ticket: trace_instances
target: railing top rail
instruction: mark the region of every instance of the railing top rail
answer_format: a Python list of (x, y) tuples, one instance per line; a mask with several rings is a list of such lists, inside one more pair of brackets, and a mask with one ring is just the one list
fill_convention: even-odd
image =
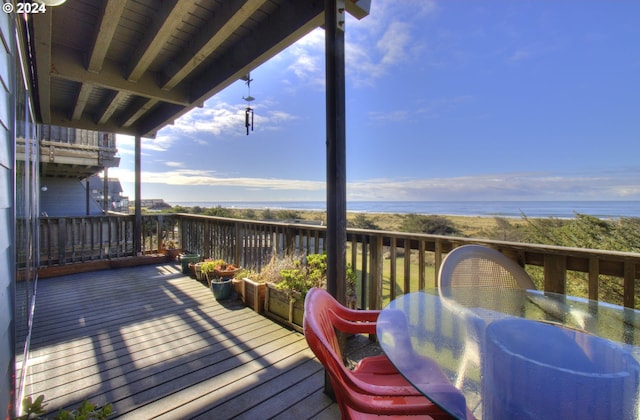
[[(347, 234), (355, 234), (382, 237), (393, 237), (401, 239), (436, 242), (467, 244), (467, 243), (482, 244), (500, 249), (508, 249), (521, 252), (551, 255), (560, 255), (585, 258), (606, 256), (609, 260), (630, 261), (640, 262), (640, 253), (620, 251), (570, 247), (519, 242), (515, 242), (474, 238), (393, 231), (376, 230), (353, 228), (347, 228)], [(171, 213), (180, 217), (218, 220), (224, 222), (279, 226), (285, 228), (303, 227), (309, 229), (326, 230), (326, 226), (322, 226), (300, 223), (265, 221), (221, 217), (217, 216), (197, 215), (186, 213)]]
[(196, 215), (188, 213), (170, 213), (170, 215), (187, 218), (192, 218), (213, 220), (217, 220), (221, 222), (230, 223), (252, 224), (268, 226), (276, 226), (286, 228), (304, 227), (306, 229), (326, 230), (326, 225), (308, 224), (303, 221), (294, 223), (290, 222), (266, 221), (246, 219), (230, 218), (226, 217), (202, 215)]

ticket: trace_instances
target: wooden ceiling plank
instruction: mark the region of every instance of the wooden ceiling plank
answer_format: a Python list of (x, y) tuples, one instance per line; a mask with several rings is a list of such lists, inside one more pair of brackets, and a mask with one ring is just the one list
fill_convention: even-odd
[(221, 10), (217, 11), (212, 20), (206, 26), (207, 29), (201, 33), (197, 40), (193, 42), (194, 48), (188, 48), (178, 57), (174, 61), (176, 64), (176, 70), (166, 79), (162, 85), (162, 89), (171, 89), (181, 82), (224, 42), (239, 27), (267, 1), (265, 0), (248, 0), (243, 3), (239, 1), (229, 2), (224, 2)]
[(51, 86), (50, 71), (52, 59), (51, 53), (52, 23), (52, 13), (46, 13), (31, 15), (33, 19), (34, 33), (34, 43), (38, 59), (36, 63), (36, 70), (37, 76), (39, 113), (43, 124), (49, 124), (51, 120)]
[(72, 114), (71, 120), (79, 120), (83, 113), (92, 90), (92, 86), (87, 83), (83, 83), (78, 94)]
[(103, 63), (112, 40), (118, 26), (118, 23), (124, 11), (127, 0), (110, 0), (105, 2), (105, 7), (100, 19), (100, 23), (97, 27), (93, 46), (88, 63), (87, 70), (91, 72), (97, 73), (102, 70)]
[(104, 124), (99, 124), (91, 118), (84, 117), (78, 120), (71, 120), (66, 112), (62, 112), (54, 109), (51, 114), (51, 124), (63, 127), (67, 127), (97, 131), (109, 132), (130, 135), (137, 135), (140, 133), (133, 127), (123, 127), (114, 119), (110, 119)]
[(98, 124), (104, 124), (110, 119), (113, 114), (118, 108), (123, 101), (127, 99), (128, 94), (121, 91), (118, 91), (113, 97), (102, 112), (98, 119)]
[(123, 77), (118, 64), (105, 58), (102, 71), (98, 74), (87, 71), (82, 64), (82, 58), (80, 54), (70, 49), (55, 45), (52, 49), (52, 57), (51, 76), (80, 83), (89, 83), (95, 86), (117, 91), (122, 91), (132, 95), (145, 97), (183, 106), (190, 105), (188, 93), (181, 89), (174, 89), (170, 91), (163, 90), (157, 85), (155, 75), (147, 73), (136, 83), (129, 82)]
[[(198, 79), (191, 82), (191, 88), (192, 96), (190, 100), (192, 104), (202, 103), (234, 82), (251, 70), (262, 64), (310, 32), (324, 23), (324, 2), (311, 2), (291, 1), (288, 7), (281, 7), (277, 14), (271, 15), (269, 19), (264, 21), (253, 30), (254, 35), (243, 40), (242, 48), (232, 48), (228, 50), (206, 69), (202, 71)], [(190, 111), (191, 107), (180, 108), (172, 104), (161, 104), (140, 120), (138, 129), (142, 137), (153, 135), (171, 120), (175, 120)]]
[[(184, 0), (166, 0), (158, 4), (153, 0), (103, 0), (104, 10), (96, 19), (97, 8), (91, 8), (91, 22), (96, 22), (96, 28), (87, 27), (83, 36), (95, 38), (85, 51), (64, 43), (51, 44), (52, 23), (57, 25), (52, 29), (65, 32), (69, 29), (62, 23), (66, 17), (61, 7), (59, 17), (51, 21), (51, 13), (34, 16), (34, 20), (49, 19), (34, 26), (34, 53), (36, 57), (39, 112), (43, 122), (63, 126), (149, 136), (222, 90), (281, 51), (324, 22), (324, 2), (320, 0), (247, 0), (196, 2)], [(115, 97), (99, 116), (89, 114), (93, 88), (113, 91)], [(344, 0), (347, 11), (359, 18), (367, 15), (371, 0)], [(185, 16), (206, 4), (210, 13), (198, 15), (197, 26), (213, 16), (200, 30), (182, 32), (181, 27), (192, 23), (194, 16)], [(167, 55), (166, 45), (178, 39), (187, 46), (168, 62), (156, 63), (159, 57)], [(153, 27), (134, 25), (132, 30), (126, 23), (136, 12), (144, 22), (154, 22), (154, 16), (160, 15)], [(128, 51), (137, 49), (136, 53), (127, 53), (126, 57), (118, 58), (114, 48), (125, 42)], [(58, 110), (52, 102), (54, 94), (69, 96)], [(163, 74), (148, 70), (157, 65), (162, 68)], [(141, 37), (142, 41), (136, 46), (128, 42)], [(82, 85), (75, 96), (76, 82)], [(78, 7), (77, 14), (85, 9)]]
[(288, 47), (310, 32), (324, 23), (324, 2), (298, 2), (290, 2), (290, 7), (281, 7), (278, 13), (272, 15), (253, 29), (251, 34), (243, 38), (241, 47), (228, 49), (212, 63), (207, 68), (202, 70), (198, 77), (191, 80), (191, 103), (203, 103), (209, 98)]
[(162, 7), (154, 21), (153, 27), (148, 30), (145, 37), (141, 43), (133, 57), (133, 62), (128, 73), (127, 78), (130, 82), (136, 82), (144, 73), (149, 67), (185, 17), (194, 6), (193, 0), (176, 0), (172, 2), (164, 2)]
[(347, 12), (359, 20), (360, 20), (369, 15), (370, 10), (371, 6), (371, 0), (347, 0), (345, 5)]
[(124, 127), (130, 127), (159, 102), (157, 100), (140, 98), (142, 102), (133, 104), (130, 110), (128, 110), (127, 114), (123, 119), (121, 125)]

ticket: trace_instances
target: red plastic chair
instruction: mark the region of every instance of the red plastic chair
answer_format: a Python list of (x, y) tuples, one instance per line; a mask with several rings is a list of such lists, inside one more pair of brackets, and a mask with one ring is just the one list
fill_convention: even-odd
[[(323, 289), (313, 288), (308, 293), (305, 300), (304, 333), (309, 346), (327, 371), (343, 418), (350, 419), (369, 418), (375, 416), (397, 417), (411, 415), (420, 415), (424, 418), (443, 419), (451, 419), (449, 415), (424, 396), (408, 382), (404, 378), (384, 355), (368, 357), (361, 360), (352, 371), (345, 366), (339, 347), (336, 329), (350, 334), (375, 334), (379, 311), (353, 310), (344, 307)], [(435, 372), (435, 382), (442, 382), (444, 387), (450, 387), (453, 392), (457, 392), (437, 365), (432, 360), (426, 359), (429, 364), (429, 370)]]

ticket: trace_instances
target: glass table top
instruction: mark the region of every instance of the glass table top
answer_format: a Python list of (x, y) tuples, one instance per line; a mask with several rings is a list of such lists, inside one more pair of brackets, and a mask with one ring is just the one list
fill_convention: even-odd
[[(528, 290), (456, 287), (428, 290), (400, 296), (381, 311), (377, 324), (377, 335), (383, 350), (402, 374), (427, 397), (457, 418), (499, 419), (508, 418), (638, 418), (640, 364), (640, 311), (564, 295)], [(420, 369), (420, 359), (429, 358), (437, 362), (460, 393), (455, 395), (429, 382), (428, 373)]]

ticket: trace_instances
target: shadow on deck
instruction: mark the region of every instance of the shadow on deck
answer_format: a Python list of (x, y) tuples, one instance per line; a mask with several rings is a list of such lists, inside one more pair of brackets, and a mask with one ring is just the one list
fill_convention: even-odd
[(206, 286), (182, 273), (176, 264), (164, 264), (76, 274), (39, 281), (31, 348), (31, 358), (25, 395), (44, 395), (50, 411), (76, 407), (84, 398), (99, 405), (112, 403), (117, 417), (124, 418), (295, 418), (340, 419), (339, 409), (323, 392), (324, 370), (307, 346), (303, 335), (283, 327), (247, 308), (237, 299), (222, 304), (216, 301)]

